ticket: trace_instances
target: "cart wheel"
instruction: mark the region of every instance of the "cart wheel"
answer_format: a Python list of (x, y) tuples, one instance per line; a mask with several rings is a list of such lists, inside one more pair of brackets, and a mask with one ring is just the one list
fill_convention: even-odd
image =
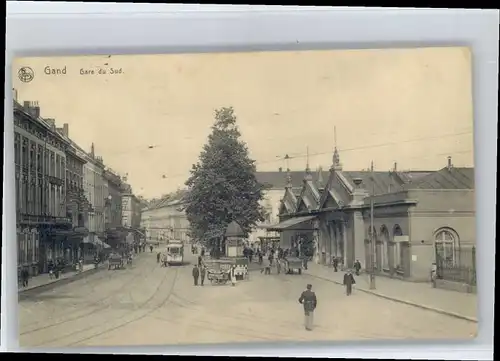
[(301, 275), (302, 271), (302, 269), (299, 269), (298, 272), (299, 275)]

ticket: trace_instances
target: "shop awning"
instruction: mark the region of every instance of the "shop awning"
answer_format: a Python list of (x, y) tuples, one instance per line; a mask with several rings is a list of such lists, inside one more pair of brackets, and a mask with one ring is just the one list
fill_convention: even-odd
[(86, 237), (84, 237), (82, 243), (87, 244), (91, 244), (95, 246), (107, 249), (107, 248), (111, 248), (108, 244), (104, 242), (98, 237), (94, 235), (89, 235)]
[(282, 231), (294, 226), (313, 219), (317, 216), (304, 216), (302, 217), (297, 217), (286, 220), (277, 224), (265, 227), (267, 230), (272, 231)]
[(94, 240), (94, 244), (97, 246), (101, 247), (105, 249), (108, 249), (112, 247), (108, 245), (108, 244), (102, 241), (99, 237), (95, 237)]

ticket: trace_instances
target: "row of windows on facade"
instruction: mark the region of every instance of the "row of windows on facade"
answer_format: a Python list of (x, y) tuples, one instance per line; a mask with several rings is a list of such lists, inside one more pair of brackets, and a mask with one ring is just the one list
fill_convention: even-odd
[(76, 161), (69, 157), (66, 158), (50, 150), (44, 152), (44, 148), (40, 145), (20, 135), (22, 141), (15, 144), (15, 165), (20, 167), (30, 173), (38, 173), (39, 177), (46, 175), (62, 179), (66, 178), (70, 182), (79, 187), (83, 187), (83, 177)]
[[(444, 227), (435, 232), (433, 241), (434, 245), (439, 245), (442, 250), (442, 256), (445, 262), (452, 264), (457, 264), (460, 252), (460, 239), (458, 233), (453, 229), (448, 227)], [(388, 267), (389, 261), (389, 257), (392, 253), (396, 265), (399, 265), (403, 256), (403, 251), (399, 242), (395, 244), (391, 252), (391, 248), (389, 240), (389, 233), (386, 226), (381, 226), (381, 239), (383, 246), (383, 250), (380, 255), (381, 257), (383, 267)], [(404, 234), (398, 224), (393, 229), (393, 236), (400, 236)], [(374, 231), (375, 240), (380, 240), (379, 239)], [(368, 234), (370, 237), (370, 231), (368, 228)]]
[(65, 216), (65, 199), (64, 192), (61, 187), (53, 186), (46, 188), (40, 183), (38, 186), (32, 185), (28, 183), (16, 183), (16, 209), (21, 213), (33, 215), (40, 215), (44, 214), (59, 217)]

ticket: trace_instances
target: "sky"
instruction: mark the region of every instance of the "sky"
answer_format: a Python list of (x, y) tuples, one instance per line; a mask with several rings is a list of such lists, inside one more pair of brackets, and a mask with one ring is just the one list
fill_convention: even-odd
[[(136, 194), (151, 198), (183, 188), (192, 165), (196, 162), (214, 121), (214, 110), (223, 107), (234, 106), (238, 124), (252, 157), (261, 171), (276, 171), (280, 169), (305, 170), (308, 157), (311, 169), (331, 167), (335, 139), (344, 170), (368, 169), (373, 160), (374, 170), (390, 170), (395, 162), (400, 170), (430, 170), (444, 168), (450, 155), (455, 166), (473, 166), (473, 124), (471, 54), (466, 47), (441, 48), (272, 52), (223, 53), (17, 58), (13, 66), (13, 86), (16, 90), (18, 101), (38, 101), (42, 117), (55, 118), (58, 128), (64, 123), (69, 123), (69, 136), (84, 149), (89, 151), (93, 142), (96, 154), (104, 158), (105, 164), (120, 174), (128, 174), (128, 180)], [(21, 82), (17, 72), (24, 67), (30, 67), (34, 73), (33, 81)], [(45, 74), (57, 69), (65, 71), (58, 74)], [(283, 158), (287, 153), (291, 158), (287, 163)]]

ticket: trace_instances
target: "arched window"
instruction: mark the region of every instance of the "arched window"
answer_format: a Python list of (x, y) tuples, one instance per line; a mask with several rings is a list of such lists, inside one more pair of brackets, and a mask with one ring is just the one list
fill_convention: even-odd
[(441, 228), (435, 232), (434, 239), (435, 244), (436, 248), (436, 255), (441, 259), (435, 261), (441, 261), (447, 264), (452, 265), (456, 264), (458, 261), (457, 257), (459, 252), (459, 238), (457, 233), (453, 229), (449, 228)]
[(380, 231), (381, 239), (383, 243), (383, 251), (381, 255), (381, 257), (382, 265), (383, 269), (389, 269), (389, 233), (387, 227), (383, 224)]
[[(401, 260), (402, 260), (401, 253), (401, 245), (399, 242), (395, 242), (395, 244), (393, 248), (394, 250), (394, 256), (393, 254), (394, 260), (394, 267), (397, 269), (402, 269), (403, 265), (402, 267)], [(393, 229), (393, 242), (395, 238), (395, 237), (404, 235), (400, 226), (396, 224)]]

